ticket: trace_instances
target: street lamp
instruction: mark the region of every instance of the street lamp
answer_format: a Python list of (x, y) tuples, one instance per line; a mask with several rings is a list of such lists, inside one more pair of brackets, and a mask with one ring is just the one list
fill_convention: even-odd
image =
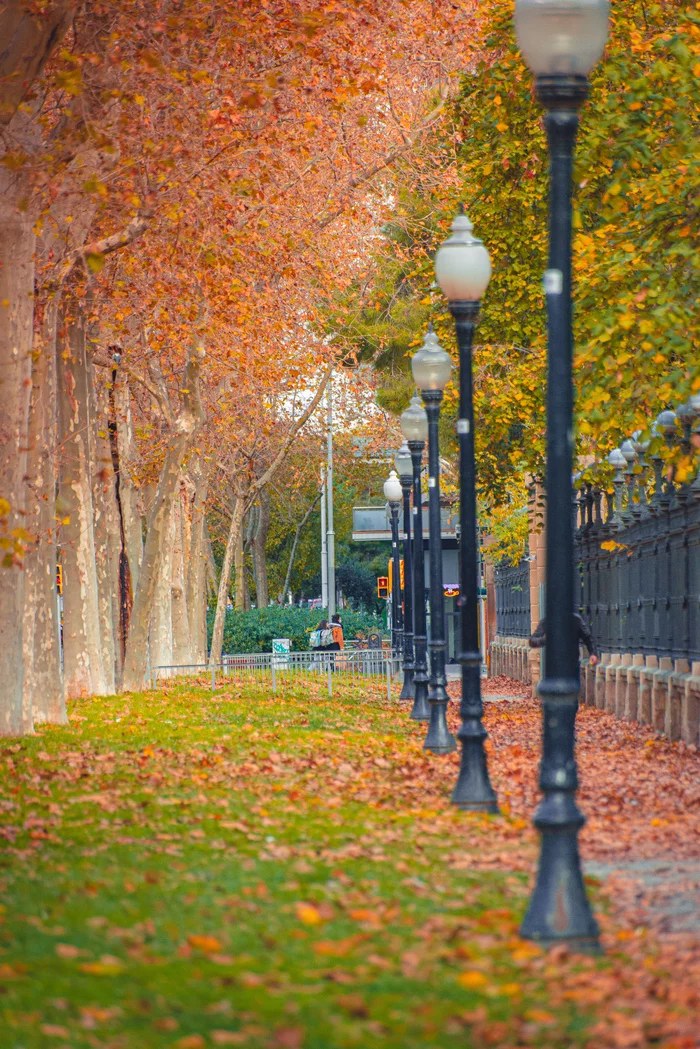
[(399, 699), (412, 701), (415, 697), (413, 678), (415, 668), (414, 664), (413, 635), (413, 593), (410, 500), (413, 478), (411, 452), (405, 440), (394, 456), (394, 464), (400, 480), (403, 496), (403, 514), (404, 540), (403, 544), (404, 576), (403, 656), (403, 686)]
[(539, 782), (544, 795), (534, 821), (542, 836), (537, 881), (520, 934), (544, 944), (565, 943), (578, 950), (598, 951), (598, 928), (588, 901), (582, 875), (577, 836), (584, 820), (574, 798), (578, 786), (575, 753), (575, 725), (579, 688), (578, 644), (574, 613), (574, 574), (572, 512), (573, 398), (572, 367), (571, 242), (572, 213), (571, 200), (573, 150), (579, 120), (578, 111), (588, 95), (588, 74), (602, 55), (607, 37), (609, 6), (607, 0), (515, 0), (515, 25), (519, 46), (536, 79), (536, 94), (546, 111), (545, 124), (550, 150), (550, 206), (549, 261), (544, 280), (548, 314), (546, 591), (546, 672), (537, 689), (543, 703), (543, 751)]
[(421, 348), (411, 359), (413, 377), (421, 393), (428, 419), (430, 570), (431, 648), (430, 703), (430, 724), (423, 748), (439, 754), (449, 753), (456, 749), (456, 741), (447, 726), (446, 711), (449, 698), (446, 689), (445, 664), (445, 622), (442, 559), (438, 422), (443, 392), (452, 372), (452, 360), (441, 346), (431, 325)]
[(490, 782), (484, 744), (487, 734), (482, 724), (483, 710), (480, 680), (481, 654), (479, 642), (478, 561), (472, 358), (473, 335), (480, 304), (491, 275), (491, 265), (488, 252), (481, 241), (472, 235), (472, 222), (461, 212), (452, 222), (452, 234), (440, 247), (434, 260), (437, 280), (448, 301), (455, 323), (460, 365), (460, 403), (457, 427), (460, 449), (460, 595), (461, 625), (459, 661), (461, 665), (462, 687), (460, 710), (462, 722), (458, 735), (462, 748), (460, 770), (451, 802), (467, 811), (498, 812), (496, 796)]
[(426, 620), (424, 547), (422, 512), (421, 470), (423, 450), (428, 437), (428, 422), (426, 412), (418, 396), (414, 395), (408, 407), (401, 415), (401, 428), (411, 454), (413, 479), (413, 592), (414, 602), (413, 613), (414, 673), (413, 679), (414, 691), (414, 703), (409, 717), (414, 720), (425, 721), (430, 720), (430, 708), (428, 702), (427, 645)]
[(399, 652), (401, 645), (401, 614), (399, 538), (398, 517), (402, 496), (402, 489), (396, 472), (392, 469), (384, 485), (384, 493), (388, 501), (390, 513), (392, 544), (392, 652)]

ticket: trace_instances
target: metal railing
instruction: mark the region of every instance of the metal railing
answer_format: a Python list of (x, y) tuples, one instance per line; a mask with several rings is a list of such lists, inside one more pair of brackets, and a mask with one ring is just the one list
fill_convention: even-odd
[(530, 637), (531, 630), (529, 563), (525, 561), (515, 565), (496, 566), (495, 572), (497, 635), (501, 637)]
[(151, 687), (155, 689), (160, 682), (178, 679), (189, 679), (209, 685), (212, 690), (231, 682), (269, 687), (275, 694), (297, 688), (306, 681), (318, 681), (320, 677), (325, 681), (329, 697), (333, 695), (334, 683), (369, 683), (372, 679), (386, 683), (387, 697), (391, 699), (392, 681), (400, 676), (400, 653), (386, 649), (346, 649), (342, 651), (320, 651), (277, 653), (240, 653), (224, 655), (220, 663), (161, 666), (152, 667), (150, 671)]
[(612, 496), (588, 484), (580, 492), (577, 502), (576, 552), (579, 570), (579, 601), (597, 643), (604, 652), (631, 653), (700, 661), (700, 491), (692, 486), (660, 487), (650, 494), (638, 484)]

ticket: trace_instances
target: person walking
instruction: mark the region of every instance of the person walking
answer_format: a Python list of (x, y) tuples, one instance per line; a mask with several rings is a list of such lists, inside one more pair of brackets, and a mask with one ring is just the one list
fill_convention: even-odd
[[(576, 625), (578, 641), (588, 649), (590, 660), (590, 665), (594, 666), (600, 662), (599, 655), (592, 635), (591, 628), (583, 616), (578, 613), (573, 613)], [(546, 645), (546, 618), (543, 618), (539, 623), (529, 639), (529, 645), (533, 648), (540, 648)]]

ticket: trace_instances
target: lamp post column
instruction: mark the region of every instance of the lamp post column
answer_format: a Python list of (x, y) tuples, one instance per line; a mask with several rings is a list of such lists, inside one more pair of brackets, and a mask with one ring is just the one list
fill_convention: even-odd
[(430, 724), (423, 748), (440, 754), (451, 752), (456, 749), (456, 741), (447, 726), (446, 713), (449, 697), (446, 690), (445, 655), (446, 651), (440, 502), (440, 476), (438, 422), (443, 393), (442, 389), (422, 389), (422, 395), (428, 419), (429, 495), (429, 530), (431, 635), (429, 646), (431, 653), (431, 666), (429, 700), (430, 704)]
[(571, 269), (571, 192), (573, 151), (578, 122), (578, 110), (588, 94), (586, 76), (539, 74), (536, 81), (538, 98), (546, 109), (545, 122), (550, 151), (550, 236), (549, 267), (545, 276), (548, 330), (546, 521), (546, 672), (537, 689), (543, 703), (543, 750), (539, 784), (544, 796), (533, 821), (541, 834), (541, 853), (536, 884), (520, 934), (545, 944), (565, 942), (580, 950), (597, 950), (599, 930), (588, 901), (582, 875), (577, 837), (585, 820), (575, 801), (578, 782), (575, 754), (575, 727), (579, 689), (578, 644), (574, 616), (574, 559), (571, 505), (572, 493), (573, 421)]
[(411, 529), (411, 514), (410, 499), (412, 483), (412, 475), (401, 473), (400, 478), (403, 496), (403, 521), (405, 538), (403, 544), (404, 576), (403, 654), (403, 670), (404, 678), (402, 690), (399, 699), (404, 700), (411, 700), (415, 699), (414, 676), (414, 638), (413, 615), (413, 575)]
[(426, 721), (430, 720), (430, 708), (428, 700), (427, 643), (425, 588), (425, 569), (421, 479), (422, 457), (425, 441), (408, 440), (408, 444), (411, 454), (413, 470), (413, 506), (412, 510), (413, 522), (413, 619), (414, 629), (413, 638), (415, 659), (414, 684), (414, 703), (410, 715), (411, 720)]
[(400, 581), (399, 523), (398, 521), (399, 507), (399, 502), (389, 502), (390, 513), (392, 544), (392, 651), (396, 653), (400, 652), (402, 644)]
[(460, 363), (460, 417), (457, 424), (460, 449), (460, 499), (461, 571), (460, 579), (461, 647), (459, 656), (462, 678), (462, 694), (460, 708), (462, 723), (457, 735), (462, 747), (460, 770), (451, 801), (463, 810), (494, 813), (499, 811), (496, 796), (490, 782), (484, 744), (487, 734), (482, 724), (483, 708), (481, 693), (481, 653), (479, 643), (478, 562), (472, 360), (473, 333), (480, 305), (477, 301), (450, 302), (450, 309), (455, 321)]

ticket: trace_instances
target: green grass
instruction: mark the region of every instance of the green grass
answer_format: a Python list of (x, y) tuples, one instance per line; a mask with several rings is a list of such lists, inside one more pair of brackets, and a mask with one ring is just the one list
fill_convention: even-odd
[[(88, 700), (73, 704), (69, 729), (44, 728), (31, 738), (0, 743), (0, 900), (0, 1021), (2, 1049), (145, 1049), (231, 1045), (343, 1049), (353, 1047), (576, 1046), (585, 1044), (586, 1015), (574, 1001), (562, 1000), (550, 1011), (550, 990), (561, 973), (516, 935), (528, 895), (526, 866), (534, 854), (531, 832), (519, 821), (468, 816), (449, 808), (442, 761), (421, 753), (422, 728), (408, 721), (405, 707), (387, 701), (383, 682), (364, 690), (334, 682), (335, 696), (329, 701), (322, 684), (306, 684), (284, 698), (248, 687), (217, 692), (180, 686), (144, 695)], [(601, 964), (580, 958), (568, 964), (571, 974)]]

